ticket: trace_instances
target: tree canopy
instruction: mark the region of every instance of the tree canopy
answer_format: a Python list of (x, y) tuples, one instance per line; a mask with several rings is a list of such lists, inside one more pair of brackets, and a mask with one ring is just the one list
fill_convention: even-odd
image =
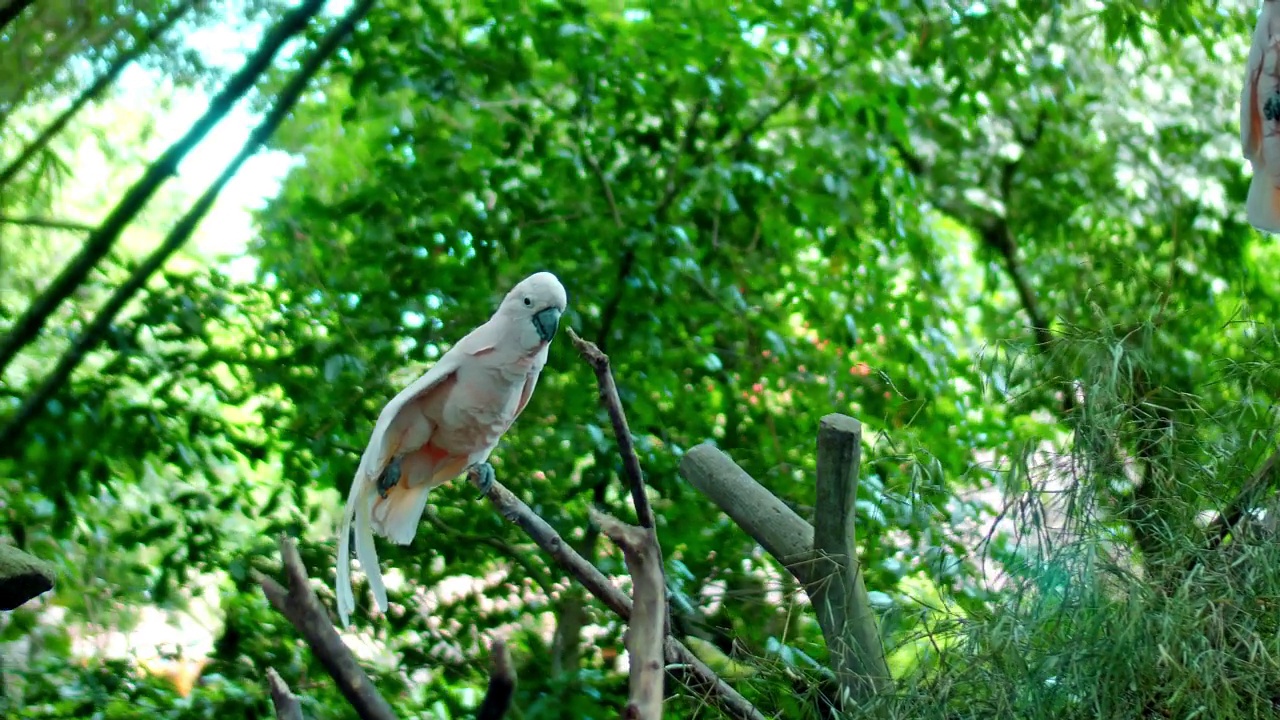
[[(606, 352), (644, 474), (662, 548), (672, 632), (767, 717), (830, 717), (830, 652), (805, 586), (690, 480), (684, 458), (709, 441), (806, 521), (816, 513), (820, 419), (840, 412), (863, 425), (856, 507), (856, 562), (893, 679), (848, 715), (924, 718), (1264, 717), (1280, 702), (1275, 525), (1280, 250), (1245, 223), (1237, 102), (1254, 12), (1232, 3), (1059, 2), (769, 3), (462, 2), (234, 3), (172, 2), (35, 3), (0, 25), (0, 504), (5, 540), (54, 565), (54, 592), (0, 617), (6, 718), (263, 717), (271, 713), (268, 666), (297, 693), (308, 718), (350, 718), (352, 711), (300, 636), (266, 600), (254, 573), (279, 574), (279, 535), (294, 538), (321, 601), (332, 609), (336, 520), (379, 409), (533, 271), (552, 270), (569, 291), (564, 325)], [(489, 674), (489, 639), (504, 637), (519, 678), (510, 718), (612, 718), (627, 701), (624, 623), (462, 479), (436, 490), (413, 545), (379, 544), (392, 610), (377, 614), (359, 582), (354, 627), (343, 635), (393, 709), (403, 717), (474, 718)], [(561, 335), (532, 400), (492, 457), (498, 480), (599, 570), (631, 592), (622, 554), (587, 517), (593, 506), (632, 522), (629, 477), (591, 367)], [(169, 86), (209, 95), (208, 132), (234, 107), (251, 108), (262, 123), (249, 139), (294, 161), (243, 237), (227, 239), (204, 215), (221, 185), (177, 193), (164, 184), (202, 136), (198, 126), (160, 146), (136, 135), (140, 101), (116, 84), (117, 63), (137, 63)], [(93, 648), (93, 639), (131, 629), (150, 611), (209, 634), (207, 653), (189, 649), (199, 679), (171, 682), (149, 662)], [(252, 35), (251, 48), (231, 64), (204, 59), (189, 37), (216, 26)], [(720, 703), (668, 679), (666, 717), (733, 717)], [(195, 227), (235, 249), (222, 254), (186, 247)], [(98, 175), (113, 179), (91, 196), (66, 190)]]

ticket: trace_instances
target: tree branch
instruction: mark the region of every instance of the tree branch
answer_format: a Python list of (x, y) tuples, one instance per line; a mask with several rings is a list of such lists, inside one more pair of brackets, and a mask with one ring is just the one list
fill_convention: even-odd
[(822, 418), (818, 439), (818, 490), (815, 529), (712, 444), (703, 444), (689, 450), (681, 461), (679, 473), (708, 497), (794, 576), (808, 593), (829, 651), (832, 668), (845, 697), (837, 708), (849, 700), (863, 703), (891, 689), (892, 683), (879, 638), (879, 631), (857, 561), (854, 540), (854, 509), (857, 467), (860, 460), (860, 425), (853, 418), (833, 413)]
[(574, 347), (593, 369), (597, 379), (600, 400), (608, 413), (630, 485), (632, 498), (639, 524), (643, 527), (651, 529), (655, 527), (653, 513), (647, 497), (643, 472), (636, 454), (633, 440), (610, 367), (609, 358), (595, 344), (581, 338), (570, 327), (567, 332)]
[(630, 698), (623, 714), (623, 720), (662, 720), (663, 692), (663, 641), (666, 635), (666, 602), (662, 555), (653, 529), (628, 525), (593, 507), (590, 511), (591, 520), (622, 549), (633, 586), (633, 610), (626, 641), (630, 663)]
[(326, 611), (312, 589), (294, 541), (283, 535), (280, 539), (281, 554), (289, 586), (287, 590), (275, 581), (255, 569), (252, 574), (273, 607), (288, 619), (299, 632), (362, 720), (396, 720), (396, 716), (387, 702), (379, 693), (337, 633)]
[(891, 677), (886, 663), (874, 612), (866, 590), (857, 556), (855, 537), (856, 521), (855, 505), (861, 455), (861, 424), (853, 418), (838, 413), (821, 418), (817, 443), (816, 504), (814, 522), (814, 572), (825, 580), (807, 588), (821, 626), (831, 629), (835, 637), (834, 645), (828, 640), (837, 680), (849, 698), (861, 704), (890, 689)]
[(273, 704), (278, 720), (303, 720), (303, 717), (300, 704), (297, 698), (274, 668), (267, 668), (267, 677)]
[(0, 224), (5, 224), (30, 227), (35, 227), (44, 229), (63, 230), (75, 232), (91, 232), (96, 228), (87, 224), (70, 221), (55, 220), (33, 217), (22, 217), (0, 216)]
[(490, 648), (490, 678), (485, 696), (476, 714), (476, 720), (501, 720), (511, 707), (517, 683), (517, 676), (506, 642), (500, 639), (493, 639)]
[[(589, 562), (576, 552), (537, 514), (499, 482), (493, 481), (485, 496), (505, 518), (522, 528), (534, 541), (609, 609), (625, 620), (631, 620), (632, 602)], [(681, 666), (677, 668), (668, 667), (669, 672), (682, 671), (683, 679), (694, 691), (714, 700), (727, 713), (738, 720), (765, 720), (765, 716), (748, 701), (720, 678), (684, 645), (670, 635), (664, 640), (664, 657), (668, 663)], [(479, 474), (473, 470), (468, 473), (469, 482), (479, 488)]]
[(143, 175), (128, 191), (77, 254), (17, 321), (0, 343), (0, 374), (4, 371), (19, 351), (37, 337), (55, 311), (83, 283), (99, 260), (106, 255), (123, 231), (169, 176), (173, 175), (182, 160), (254, 85), (257, 80), (270, 66), (275, 56), (286, 42), (301, 31), (324, 4), (323, 0), (303, 0), (296, 8), (270, 29), (257, 50), (211, 101), (205, 113), (145, 171)]
[(36, 389), (24, 402), (17, 412), (0, 430), (0, 448), (10, 447), (31, 421), (43, 411), (49, 401), (66, 382), (92, 349), (106, 336), (114, 319), (133, 296), (145, 286), (151, 276), (160, 269), (169, 258), (188, 241), (223, 189), (243, 165), (278, 128), (294, 107), (311, 80), (341, 45), (353, 28), (372, 6), (375, 0), (360, 0), (320, 41), (302, 66), (280, 93), (275, 103), (228, 165), (169, 232), (165, 239), (112, 295)]
[(74, 102), (66, 109), (31, 142), (24, 147), (21, 153), (0, 172), (0, 189), (8, 184), (26, 164), (33, 157), (48, 145), (52, 138), (57, 135), (84, 106), (95, 99), (107, 88), (114, 83), (127, 66), (142, 56), (195, 5), (196, 0), (185, 0), (160, 23), (151, 28), (141, 42), (137, 42), (132, 49), (121, 52), (105, 73), (98, 78), (76, 98)]

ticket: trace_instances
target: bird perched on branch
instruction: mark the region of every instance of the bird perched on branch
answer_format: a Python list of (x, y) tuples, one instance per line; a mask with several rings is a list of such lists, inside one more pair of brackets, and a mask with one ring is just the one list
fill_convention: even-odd
[(1280, 6), (1278, 0), (1265, 0), (1254, 33), (1245, 72), (1241, 103), (1241, 135), (1243, 156), (1251, 162), (1253, 171), (1246, 203), (1246, 214), (1250, 225), (1267, 232), (1280, 233)]
[(356, 553), (380, 611), (387, 612), (387, 599), (374, 544), (374, 532), (402, 546), (412, 542), (430, 490), (475, 467), (484, 491), (494, 482), (494, 471), (487, 458), (530, 400), (548, 356), (549, 347), (567, 305), (566, 291), (554, 274), (541, 271), (522, 280), (505, 297), (490, 319), (457, 342), (424, 374), (397, 394), (381, 411), (354, 477), (341, 524), (337, 563), (337, 610), (344, 627), (355, 606), (351, 583), (350, 534), (354, 520)]

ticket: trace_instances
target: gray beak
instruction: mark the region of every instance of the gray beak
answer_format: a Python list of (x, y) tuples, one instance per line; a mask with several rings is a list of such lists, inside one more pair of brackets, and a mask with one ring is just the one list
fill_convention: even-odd
[(550, 342), (557, 332), (559, 322), (561, 315), (561, 311), (553, 306), (540, 311), (533, 315), (532, 320), (540, 338), (544, 342)]

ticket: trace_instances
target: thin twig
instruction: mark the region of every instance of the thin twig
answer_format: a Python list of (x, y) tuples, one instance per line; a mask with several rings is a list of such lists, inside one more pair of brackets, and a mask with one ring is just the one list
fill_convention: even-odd
[(294, 695), (283, 679), (274, 668), (267, 668), (267, 677), (275, 713), (278, 720), (304, 720), (298, 698)]
[(0, 216), (0, 224), (14, 225), (39, 228), (43, 229), (62, 230), (76, 232), (91, 232), (95, 230), (94, 226), (78, 222), (34, 217), (24, 217)]
[(609, 415), (629, 482), (638, 522), (644, 528), (654, 528), (654, 516), (646, 494), (644, 478), (615, 382), (611, 372), (609, 359), (595, 344), (580, 337), (570, 328), (566, 329), (573, 345), (593, 369), (597, 378), (600, 398)]
[(282, 535), (280, 541), (281, 555), (289, 585), (288, 591), (273, 579), (255, 570), (252, 574), (273, 607), (288, 619), (299, 632), (335, 682), (342, 693), (362, 720), (396, 720), (396, 716), (390, 706), (378, 691), (338, 634), (326, 611), (313, 591), (295, 544), (291, 538)]
[[(571, 574), (594, 596), (618, 616), (629, 621), (632, 613), (632, 602), (588, 561), (579, 554), (543, 519), (499, 482), (493, 481), (485, 494), (487, 498), (504, 517), (520, 527), (546, 552)], [(727, 713), (738, 720), (765, 720), (765, 716), (746, 699), (723, 680), (682, 643), (668, 635), (664, 643), (664, 655), (670, 672), (680, 672), (683, 680), (693, 691), (714, 701)], [(469, 482), (479, 488), (479, 473), (473, 470), (468, 473)]]

